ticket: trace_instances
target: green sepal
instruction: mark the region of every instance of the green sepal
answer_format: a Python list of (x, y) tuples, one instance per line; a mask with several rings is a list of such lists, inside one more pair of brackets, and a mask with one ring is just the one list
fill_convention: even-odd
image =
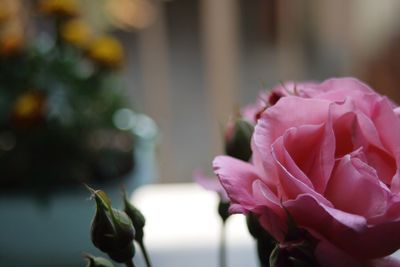
[(124, 206), (124, 210), (132, 222), (133, 225), (136, 231), (135, 238), (136, 242), (142, 243), (143, 241), (144, 234), (145, 218), (139, 209), (138, 209), (131, 203), (129, 201), (125, 192), (124, 190), (123, 194)]
[(313, 245), (308, 241), (302, 241), (298, 243), (290, 243), (281, 245), (277, 243), (270, 255), (269, 262), (269, 267), (317, 267), (319, 266), (315, 258)]
[(294, 257), (289, 257), (289, 259), (288, 260), (292, 263), (290, 264), (294, 267), (310, 267), (314, 265), (310, 265), (310, 263), (299, 259)]
[(276, 245), (272, 251), (269, 258), (269, 266), (272, 267), (278, 267), (278, 262), (280, 254), (280, 249), (279, 244), (276, 244)]

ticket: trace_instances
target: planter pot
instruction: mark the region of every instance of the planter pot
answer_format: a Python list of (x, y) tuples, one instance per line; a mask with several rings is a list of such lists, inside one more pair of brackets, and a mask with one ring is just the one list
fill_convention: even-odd
[[(45, 203), (38, 202), (33, 196), (15, 195), (0, 196), (0, 266), (14, 267), (54, 267), (85, 266), (81, 256), (82, 252), (88, 252), (97, 255), (103, 254), (90, 243), (90, 225), (95, 209), (95, 202), (89, 199), (90, 195), (83, 185), (62, 189), (58, 194), (52, 194)], [(154, 156), (154, 136), (138, 134), (135, 152), (136, 167), (131, 174), (115, 183), (105, 185), (99, 184), (90, 184), (96, 188), (100, 188), (108, 193), (115, 207), (121, 206), (121, 185), (129, 193), (142, 184), (152, 182), (156, 178)]]

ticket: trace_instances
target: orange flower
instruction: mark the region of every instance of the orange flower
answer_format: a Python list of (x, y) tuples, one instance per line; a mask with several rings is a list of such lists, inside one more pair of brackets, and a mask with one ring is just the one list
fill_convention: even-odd
[(91, 58), (99, 64), (107, 67), (114, 68), (118, 67), (122, 64), (123, 58), (123, 49), (120, 43), (114, 38), (110, 36), (102, 36), (93, 42), (89, 48), (88, 54), (90, 58)]
[(54, 15), (64, 17), (72, 17), (78, 15), (79, 11), (79, 7), (77, 1), (75, 0), (41, 0), (39, 4), (39, 10), (44, 13), (50, 15)]

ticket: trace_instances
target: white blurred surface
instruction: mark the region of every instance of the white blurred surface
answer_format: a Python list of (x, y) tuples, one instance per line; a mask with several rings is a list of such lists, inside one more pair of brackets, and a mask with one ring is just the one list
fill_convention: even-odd
[[(221, 226), (221, 222), (217, 214), (218, 197), (215, 193), (207, 191), (196, 184), (167, 184), (163, 185), (149, 185), (138, 189), (131, 198), (132, 202), (142, 211), (146, 218), (145, 235), (145, 241), (154, 266), (161, 267), (218, 267), (219, 238)], [(240, 215), (235, 215), (230, 217), (227, 222), (227, 267), (257, 267), (257, 262), (255, 245), (246, 227), (244, 217)], [(137, 267), (145, 267), (141, 253), (138, 249), (135, 261)], [(400, 259), (400, 250), (393, 255)]]
[[(152, 185), (139, 188), (132, 197), (132, 201), (142, 212), (146, 216), (145, 241), (154, 266), (161, 267), (218, 267), (219, 238), (221, 226), (221, 222), (217, 214), (218, 197), (215, 193), (207, 191), (195, 184), (169, 184), (167, 185)], [(232, 267), (246, 266), (250, 267), (257, 266), (256, 255), (254, 244), (245, 224), (244, 216), (236, 215), (227, 220), (227, 266)], [(137, 267), (145, 266), (141, 253), (138, 249), (135, 261)]]

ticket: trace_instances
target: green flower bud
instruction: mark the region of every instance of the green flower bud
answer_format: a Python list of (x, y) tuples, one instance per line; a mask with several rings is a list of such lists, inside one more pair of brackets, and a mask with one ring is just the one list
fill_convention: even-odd
[(108, 260), (104, 258), (100, 257), (96, 257), (92, 255), (88, 254), (85, 254), (84, 256), (88, 261), (87, 267), (114, 267), (112, 263)]
[(139, 243), (142, 243), (143, 241), (144, 232), (143, 229), (145, 225), (145, 219), (142, 213), (132, 204), (128, 200), (125, 192), (123, 192), (124, 206), (124, 210), (125, 212), (131, 220), (136, 231), (135, 238)]
[(91, 235), (92, 243), (100, 250), (108, 254), (111, 259), (122, 264), (129, 261), (133, 258), (135, 252), (134, 247), (132, 242), (135, 235), (135, 231), (131, 221), (125, 212), (111, 208), (111, 202), (107, 196), (103, 191), (90, 189), (93, 194), (96, 201), (96, 212), (92, 222), (91, 231)]
[(225, 132), (225, 153), (230, 156), (244, 161), (248, 161), (252, 154), (251, 147), (250, 142), (251, 144), (251, 138), (254, 130), (254, 126), (249, 122), (243, 119), (237, 119), (233, 125), (228, 126)]

